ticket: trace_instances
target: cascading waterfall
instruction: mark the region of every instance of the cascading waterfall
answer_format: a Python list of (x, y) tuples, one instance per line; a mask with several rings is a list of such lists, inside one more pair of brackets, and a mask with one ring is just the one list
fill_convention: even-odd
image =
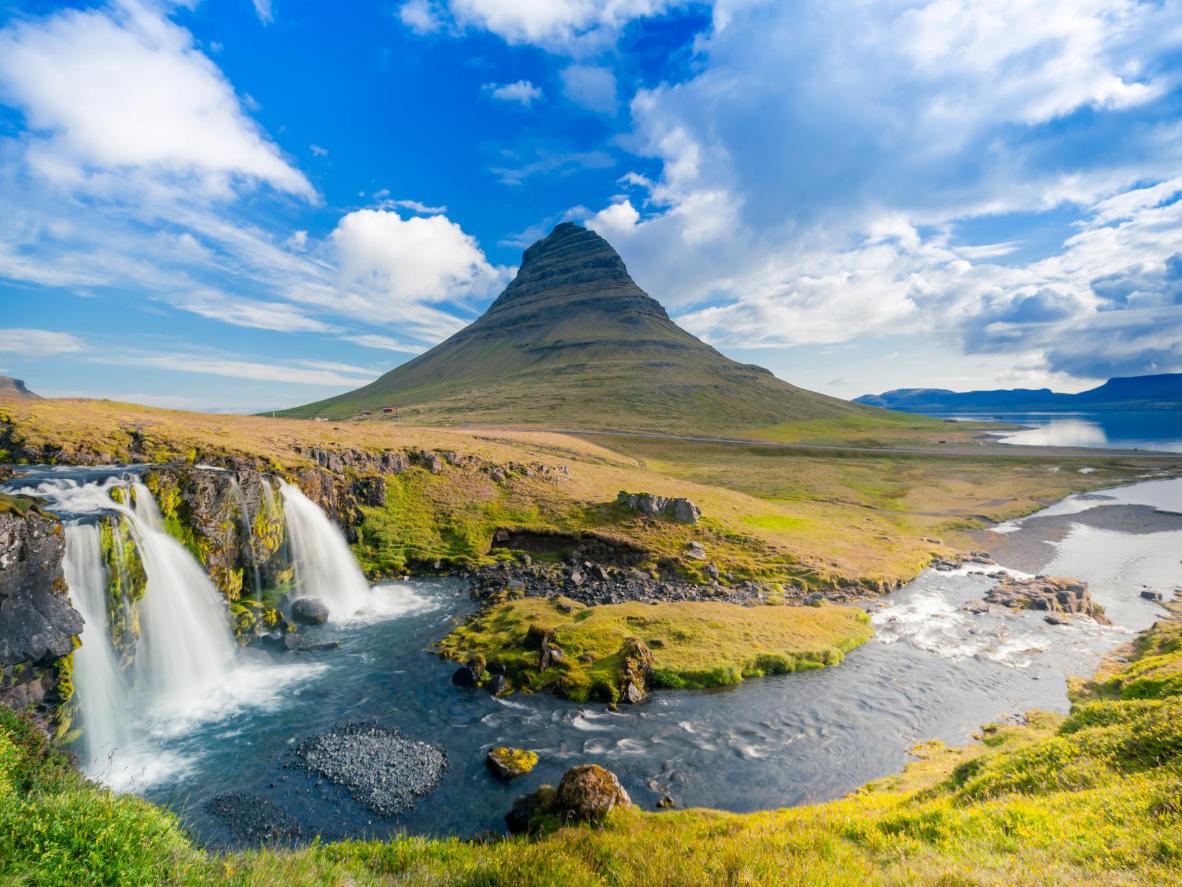
[(140, 482), (133, 484), (134, 507), (118, 507), (130, 521), (148, 580), (140, 612), (141, 635), (136, 654), (137, 680), (154, 701), (183, 706), (196, 700), (202, 693), (223, 683), (232, 667), (236, 649), (228, 613), (217, 590), (195, 558), (165, 531), (162, 516), (149, 490)]
[(336, 621), (355, 615), (373, 603), (371, 590), (341, 531), (318, 506), (306, 497), (297, 487), (280, 481), (284, 512), (295, 570), (295, 596), (320, 599), (328, 608), (331, 618)]
[(81, 646), (75, 653), (74, 667), (76, 700), (84, 719), (83, 747), (86, 770), (94, 776), (118, 750), (126, 747), (129, 738), (125, 718), (127, 690), (111, 643), (106, 608), (106, 572), (103, 567), (98, 529), (95, 525), (78, 524), (65, 527), (66, 551), (63, 566), (72, 604), (82, 616), (85, 624), (81, 637)]

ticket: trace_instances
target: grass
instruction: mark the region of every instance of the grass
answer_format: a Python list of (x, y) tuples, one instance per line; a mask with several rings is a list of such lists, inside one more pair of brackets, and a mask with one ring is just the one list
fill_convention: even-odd
[(186, 838), (172, 815), (134, 797), (116, 797), (75, 774), (26, 719), (0, 709), (0, 882), (11, 884), (456, 885), (494, 887), (513, 885), (782, 885), (1171, 885), (1182, 881), (1182, 687), (1170, 677), (1182, 671), (1182, 624), (1166, 619), (1142, 636), (1121, 662), (1113, 660), (1077, 695), (1069, 717), (1032, 712), (1024, 725), (987, 725), (975, 744), (959, 749), (931, 743), (916, 749), (917, 760), (899, 774), (875, 781), (840, 801), (740, 815), (703, 809), (650, 813), (634, 809), (614, 811), (600, 828), (563, 827), (535, 839), (513, 838), (490, 844), (405, 836), (383, 841), (318, 844), (296, 851), (272, 849), (222, 855), (200, 851)]
[[(441, 653), (461, 663), (479, 654), (487, 664), (501, 664), (515, 688), (532, 692), (549, 691), (580, 701), (592, 698), (615, 703), (622, 683), (626, 642), (633, 637), (642, 640), (653, 653), (655, 686), (670, 688), (699, 688), (725, 686), (766, 674), (782, 674), (841, 663), (845, 653), (867, 640), (872, 633), (866, 613), (852, 606), (792, 607), (777, 605), (748, 607), (719, 602), (629, 603), (586, 607), (574, 601), (525, 598), (503, 602), (478, 613), (468, 623), (453, 630), (440, 644)], [(556, 646), (564, 653), (560, 661), (544, 670), (539, 669), (539, 652), (526, 641), (532, 627), (554, 631)]]
[[(480, 465), (519, 466), (500, 483), (478, 468), (449, 465), (437, 476), (416, 467), (388, 480), (386, 503), (366, 510), (355, 551), (372, 576), (391, 575), (432, 565), (465, 566), (497, 556), (489, 549), (493, 531), (503, 526), (571, 533), (592, 532), (636, 543), (650, 551), (653, 561), (678, 558), (686, 541), (702, 541), (720, 570), (738, 577), (792, 583), (823, 589), (845, 584), (886, 587), (911, 579), (933, 557), (980, 547), (969, 531), (1031, 512), (1072, 492), (1110, 486), (1156, 472), (1182, 472), (1182, 459), (999, 450), (970, 443), (910, 453), (885, 453), (864, 447), (840, 451), (721, 444), (609, 435), (587, 438), (550, 432), (424, 428), (383, 421), (321, 422), (179, 412), (105, 401), (63, 400), (11, 401), (0, 406), (0, 444), (24, 459), (67, 462), (148, 459), (201, 463), (236, 458), (288, 476), (313, 465), (307, 448), (447, 451)], [(703, 522), (696, 528), (628, 515), (612, 505), (619, 489), (689, 497), (703, 510)], [(810, 436), (857, 438), (864, 431), (847, 422), (802, 423)], [(895, 419), (904, 438), (917, 434), (914, 416)]]

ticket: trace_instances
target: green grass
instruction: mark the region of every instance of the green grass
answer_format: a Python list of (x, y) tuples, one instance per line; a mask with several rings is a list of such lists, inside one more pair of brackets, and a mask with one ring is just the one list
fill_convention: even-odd
[[(869, 638), (872, 632), (866, 614), (856, 607), (793, 607), (774, 605), (748, 607), (718, 602), (629, 603), (586, 607), (574, 601), (524, 598), (493, 605), (450, 633), (438, 646), (444, 655), (461, 663), (478, 654), (489, 664), (501, 664), (515, 688), (528, 691), (550, 691), (575, 700), (617, 701), (622, 680), (623, 649), (630, 638), (642, 639), (653, 653), (655, 686), (670, 688), (699, 688), (724, 686), (769, 673), (780, 674), (841, 663), (844, 654)], [(539, 653), (527, 645), (526, 636), (532, 626), (555, 631), (556, 645), (564, 654), (560, 662), (544, 670), (538, 669)]]
[(1173, 885), (1182, 879), (1182, 687), (1161, 678), (1177, 672), (1182, 658), (1182, 624), (1167, 619), (1142, 636), (1123, 663), (1112, 661), (1078, 696), (1069, 717), (1033, 712), (1025, 725), (986, 725), (978, 742), (960, 749), (932, 742), (916, 749), (917, 762), (836, 802), (746, 814), (694, 809), (655, 814), (633, 809), (614, 811), (601, 827), (563, 827), (534, 839), (514, 838), (490, 844), (410, 837), (316, 845), (297, 851), (263, 850), (223, 855), (201, 852), (186, 838), (172, 815), (134, 797), (116, 797), (73, 773), (26, 719), (0, 709), (0, 884), (462, 885), (466, 887), (652, 885), (659, 887), (725, 884), (764, 885)]

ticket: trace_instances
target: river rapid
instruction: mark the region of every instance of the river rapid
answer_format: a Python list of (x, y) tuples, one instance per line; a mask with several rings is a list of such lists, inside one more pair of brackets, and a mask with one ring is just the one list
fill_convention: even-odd
[[(1015, 717), (1032, 708), (1067, 710), (1066, 677), (1091, 673), (1102, 655), (1164, 615), (1160, 606), (1140, 596), (1149, 589), (1170, 597), (1182, 581), (1182, 480), (1151, 480), (1109, 492), (1075, 496), (1039, 514), (983, 534), (982, 542), (1007, 569), (1083, 578), (1115, 624), (1104, 627), (1084, 618), (1065, 626), (1048, 625), (1038, 612), (969, 614), (964, 605), (979, 600), (992, 583), (985, 566), (946, 572), (927, 571), (897, 593), (869, 605), (877, 636), (831, 669), (754, 680), (718, 691), (663, 691), (641, 706), (623, 706), (616, 712), (541, 696), (494, 697), (450, 684), (454, 664), (439, 660), (428, 648), (475, 607), (460, 581), (443, 579), (389, 583), (374, 587), (375, 606), (353, 618), (305, 631), (310, 639), (340, 641), (333, 651), (294, 653), (249, 652), (229, 674), (226, 686), (163, 720), (144, 720), (132, 726), (141, 755), (112, 760), (102, 779), (174, 809), (200, 842), (235, 847), (245, 840), (211, 800), (235, 792), (283, 814), (306, 838), (378, 837), (400, 832), (470, 836), (486, 830), (503, 831), (502, 818), (516, 796), (557, 778), (574, 763), (598, 762), (616, 772), (635, 801), (649, 809), (666, 793), (680, 805), (747, 811), (835, 798), (874, 778), (898, 771), (909, 759), (909, 749), (929, 738), (963, 744), (985, 722)], [(449, 765), (438, 787), (398, 817), (377, 818), (338, 787), (289, 766), (294, 743), (345, 722), (372, 719), (443, 748)], [(533, 748), (542, 758), (534, 773), (507, 786), (487, 773), (483, 755), (493, 744)]]

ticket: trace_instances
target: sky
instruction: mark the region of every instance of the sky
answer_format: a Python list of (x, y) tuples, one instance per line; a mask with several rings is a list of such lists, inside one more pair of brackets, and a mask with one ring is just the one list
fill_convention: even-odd
[(737, 360), (762, 364), (789, 382), (844, 398), (899, 387), (1086, 389), (1112, 376), (1182, 371), (1182, 4), (1168, 0), (715, 0), (354, 0), (346, 4), (293, 0), (125, 0), (74, 4), (0, 1), (0, 374), (16, 375), (41, 395), (103, 397), (177, 408), (258, 411), (310, 402), (366, 383), (473, 321), (512, 277), (523, 249), (565, 219), (591, 226), (619, 249), (635, 280), (683, 326)]

